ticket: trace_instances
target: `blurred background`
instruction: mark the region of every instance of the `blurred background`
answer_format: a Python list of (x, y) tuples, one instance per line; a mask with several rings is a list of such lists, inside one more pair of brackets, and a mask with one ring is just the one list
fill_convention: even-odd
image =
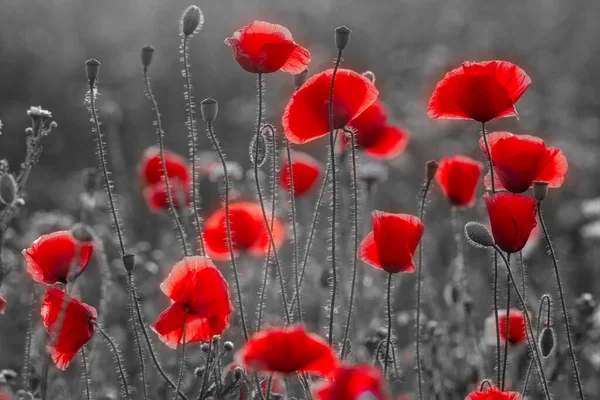
[[(598, 93), (600, 62), (600, 2), (592, 0), (515, 0), (493, 1), (469, 0), (220, 0), (195, 3), (204, 11), (205, 27), (191, 40), (190, 50), (195, 100), (213, 97), (220, 102), (216, 131), (229, 158), (249, 168), (248, 147), (255, 121), (255, 77), (240, 69), (223, 40), (256, 18), (288, 26), (296, 41), (312, 53), (311, 74), (331, 67), (334, 56), (333, 29), (344, 24), (353, 31), (342, 65), (357, 71), (373, 70), (377, 78), (376, 83), (394, 121), (411, 132), (410, 144), (402, 155), (388, 162), (389, 179), (375, 197), (373, 207), (389, 211), (415, 213), (426, 161), (460, 153), (484, 161), (478, 146), (478, 123), (428, 120), (426, 105), (436, 83), (446, 72), (466, 60), (504, 59), (520, 65), (534, 82), (516, 106), (521, 118), (491, 121), (486, 128), (540, 136), (551, 146), (561, 147), (570, 163), (564, 187), (552, 191), (545, 207), (547, 222), (555, 241), (570, 304), (584, 292), (599, 296), (600, 222), (600, 97)], [(152, 248), (164, 242), (155, 221), (168, 228), (168, 219), (150, 213), (143, 202), (136, 168), (144, 150), (157, 142), (150, 105), (143, 91), (140, 48), (150, 43), (156, 49), (149, 74), (161, 111), (168, 149), (187, 155), (187, 137), (180, 55), (179, 19), (189, 0), (3, 0), (0, 9), (0, 153), (16, 170), (25, 153), (24, 129), (30, 124), (26, 111), (32, 104), (50, 110), (59, 127), (44, 139), (44, 150), (39, 164), (33, 170), (21, 219), (41, 211), (64, 210), (67, 214), (76, 212), (81, 190), (81, 169), (96, 166), (95, 144), (84, 99), (87, 88), (83, 62), (92, 56), (101, 62), (98, 108), (109, 143), (110, 159), (118, 192), (129, 199), (122, 207), (122, 215), (133, 241), (145, 240)], [(426, 261), (430, 276), (426, 283), (434, 297), (444, 290), (449, 262), (454, 256), (450, 210), (439, 190), (434, 188), (427, 214)], [(292, 76), (282, 73), (266, 75), (266, 120), (281, 128), (281, 114), (293, 90)], [(534, 293), (555, 292), (555, 282), (543, 243), (528, 256), (529, 279)], [(489, 257), (484, 251), (465, 249), (475, 293), (491, 306)], [(17, 369), (20, 359), (0, 343), (0, 365)], [(411, 304), (413, 278), (408, 278), (397, 300), (398, 310)], [(461, 216), (462, 221), (484, 219), (485, 208), (482, 201)], [(302, 149), (325, 161), (326, 141), (316, 141)], [(592, 351), (586, 375), (590, 379), (600, 362)], [(210, 149), (199, 117), (200, 148)], [(0, 317), (0, 339), (5, 331), (12, 322)], [(487, 317), (492, 307), (477, 309), (480, 319)], [(205, 212), (216, 208), (218, 203), (205, 201)], [(23, 348), (16, 340), (14, 353)]]

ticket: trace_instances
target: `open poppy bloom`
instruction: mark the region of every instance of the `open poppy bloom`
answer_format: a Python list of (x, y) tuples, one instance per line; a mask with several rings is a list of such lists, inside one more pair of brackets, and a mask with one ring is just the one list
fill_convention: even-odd
[(394, 214), (376, 210), (371, 213), (373, 226), (373, 231), (366, 236), (361, 243), (358, 250), (358, 258), (376, 268), (385, 270), (390, 273), (407, 272), (415, 272), (415, 267), (413, 261), (413, 256), (424, 231), (424, 226), (419, 218), (406, 214)]
[(385, 400), (389, 399), (389, 394), (386, 386), (386, 382), (380, 370), (367, 364), (360, 364), (358, 365), (348, 365), (340, 366), (334, 371), (332, 380), (319, 387), (315, 392), (315, 398), (318, 400), (334, 400), (338, 399), (353, 400), (359, 400), (367, 393), (371, 395), (368, 399)]
[(497, 193), (495, 194), (485, 194), (484, 198), (488, 211), (493, 238), (499, 248), (508, 253), (517, 253), (524, 247), (528, 240), (531, 232), (537, 224), (536, 217), (536, 203), (535, 199), (523, 195), (508, 193)]
[[(315, 159), (306, 153), (295, 151), (291, 153), (293, 178), (294, 194), (296, 196), (301, 196), (307, 193), (315, 184), (321, 172), (321, 166)], [(283, 190), (290, 191), (290, 171), (288, 159), (285, 158), (280, 169), (280, 185)]]
[[(350, 120), (349, 126), (354, 132), (357, 147), (373, 158), (386, 159), (395, 157), (405, 149), (409, 138), (408, 132), (388, 122), (388, 116), (385, 107), (381, 101), (377, 100), (363, 112), (351, 121)], [(351, 140), (345, 136), (342, 136), (344, 145)]]
[(57, 231), (40, 237), (31, 244), (29, 248), (25, 249), (22, 253), (26, 260), (26, 265), (27, 271), (31, 277), (36, 282), (51, 285), (58, 283), (66, 283), (73, 280), (81, 274), (88, 264), (93, 252), (93, 244), (90, 242), (83, 242), (75, 239), (70, 231)]
[[(139, 167), (140, 181), (142, 182), (144, 198), (149, 208), (153, 211), (167, 210), (169, 206), (165, 180), (159, 148), (154, 145), (145, 151)], [(182, 202), (188, 203), (191, 199), (191, 174), (187, 163), (181, 156), (164, 149), (164, 155), (166, 168), (169, 179), (171, 194), (175, 207), (180, 207)]]
[(170, 273), (160, 285), (161, 290), (171, 299), (172, 304), (160, 314), (156, 321), (150, 326), (158, 334), (161, 341), (171, 348), (176, 348), (183, 340), (183, 329), (185, 324), (186, 332), (185, 343), (211, 340), (212, 336), (222, 334), (228, 326), (230, 313), (234, 310), (230, 300), (229, 286), (222, 275), (209, 258), (198, 256), (189, 256), (176, 263)]
[(468, 157), (460, 155), (456, 155), (450, 158), (445, 158), (441, 160), (435, 177), (442, 190), (450, 202), (454, 205), (460, 207), (472, 207), (475, 203), (475, 190), (481, 174), (482, 164)]
[[(525, 322), (524, 314), (518, 309), (510, 307), (508, 317), (505, 309), (499, 316), (499, 323), (500, 337), (503, 342), (508, 341), (509, 344), (518, 344), (526, 341)], [(508, 325), (508, 336), (506, 335), (507, 323)]]
[(249, 25), (235, 32), (232, 37), (226, 39), (225, 43), (230, 47), (236, 60), (243, 69), (252, 73), (272, 73), (280, 70), (292, 74), (298, 74), (306, 69), (311, 60), (309, 51), (294, 42), (292, 35), (288, 29), (283, 26), (262, 21), (254, 21)]
[(494, 388), (487, 388), (489, 389), (483, 392), (479, 391), (474, 391), (469, 394), (464, 400), (521, 400), (523, 399), (520, 393), (511, 391), (502, 391), (498, 389)]
[[(329, 69), (311, 77), (293, 94), (285, 110), (282, 121), (286, 138), (292, 143), (301, 144), (323, 137), (330, 132), (329, 119), (329, 100), (330, 88), (334, 69)], [(347, 69), (338, 69), (334, 82), (333, 109), (333, 129), (342, 129), (353, 119), (362, 113), (377, 99), (378, 91), (372, 82), (360, 74)]]
[[(548, 182), (550, 188), (562, 187), (568, 167), (568, 162), (561, 149), (553, 147), (547, 147), (543, 139), (529, 135), (514, 135), (508, 132), (494, 132), (487, 135), (489, 148), (492, 155), (493, 166), (495, 174), (495, 190), (505, 189), (514, 193), (521, 193), (532, 187), (534, 181), (541, 181)], [(487, 157), (487, 151), (482, 137), (479, 143), (482, 150)], [(486, 187), (491, 188), (491, 180), (489, 172), (485, 179)]]
[[(62, 370), (66, 369), (77, 352), (92, 338), (94, 331), (94, 324), (97, 319), (97, 314), (94, 308), (67, 295), (63, 291), (57, 287), (48, 287), (41, 309), (41, 314), (45, 328), (52, 338), (52, 342), (47, 347), (48, 352), (58, 368)], [(66, 300), (67, 306), (62, 305)], [(60, 323), (60, 328), (56, 325)]]
[(518, 116), (515, 104), (531, 84), (531, 79), (520, 67), (509, 62), (496, 60), (481, 62), (464, 62), (462, 66), (447, 73), (443, 79), (438, 83), (428, 105), (428, 116), (433, 119), (470, 119), (484, 123), (495, 118)]
[(0, 314), (5, 314), (7, 305), (7, 301), (4, 295), (0, 294)]
[[(267, 253), (270, 241), (260, 205), (249, 202), (237, 202), (229, 205), (229, 217), (232, 234), (232, 247), (236, 254), (240, 251), (246, 251), (255, 256), (263, 256)], [(223, 206), (211, 215), (206, 221), (204, 227), (204, 237), (209, 256), (213, 259), (222, 261), (230, 259), (230, 255), (227, 237), (225, 210)], [(279, 220), (275, 219), (271, 229), (275, 244), (278, 248), (283, 242), (285, 236), (284, 227)]]
[(314, 334), (306, 332), (302, 326), (298, 326), (283, 329), (276, 328), (259, 332), (253, 337), (241, 348), (236, 357), (238, 361), (247, 369), (259, 372), (279, 372), (285, 374), (297, 372), (313, 373), (327, 376), (332, 373), (337, 364), (336, 356), (334, 352), (322, 338)]

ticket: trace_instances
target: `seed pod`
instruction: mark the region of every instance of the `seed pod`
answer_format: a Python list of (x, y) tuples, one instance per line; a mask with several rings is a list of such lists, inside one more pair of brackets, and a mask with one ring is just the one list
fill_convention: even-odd
[(15, 200), (17, 196), (18, 187), (17, 183), (11, 173), (5, 173), (0, 176), (0, 203), (4, 205), (11, 205)]
[(184, 12), (181, 22), (181, 27), (183, 35), (187, 37), (193, 34), (202, 27), (204, 22), (204, 18), (202, 13), (199, 7), (192, 5), (187, 8)]
[(154, 50), (153, 46), (148, 45), (143, 47), (142, 46), (141, 57), (142, 65), (143, 65), (145, 69), (151, 64), (153, 56)]
[(201, 112), (202, 117), (205, 122), (212, 122), (216, 119), (218, 111), (218, 102), (211, 98), (207, 98), (201, 102), (200, 106)]
[(547, 182), (539, 181), (535, 181), (533, 184), (533, 194), (535, 199), (539, 202), (543, 201), (547, 196), (549, 183)]
[(436, 174), (439, 167), (439, 166), (438, 162), (434, 160), (431, 160), (426, 163), (426, 175), (428, 182), (432, 181), (434, 178)]
[(550, 355), (554, 347), (555, 343), (555, 336), (554, 331), (552, 327), (544, 327), (540, 336), (539, 341), (539, 346), (542, 356), (546, 358)]
[(91, 58), (85, 62), (86, 70), (86, 72), (89, 82), (90, 85), (94, 85), (96, 82), (98, 77), (100, 65), (99, 61), (93, 58)]
[(253, 136), (250, 145), (250, 159), (253, 165), (260, 167), (264, 164), (269, 154), (269, 143), (264, 130), (261, 130), (258, 136)]
[(128, 253), (124, 255), (123, 254), (122, 259), (123, 263), (128, 273), (132, 273), (135, 267), (135, 258), (134, 254)]
[(465, 234), (470, 244), (476, 247), (481, 247), (485, 248), (494, 246), (495, 244), (493, 237), (487, 228), (482, 224), (478, 222), (468, 222), (465, 226)]
[(335, 29), (335, 44), (339, 51), (344, 50), (347, 45), (349, 41), (351, 31), (345, 26), (340, 26)]

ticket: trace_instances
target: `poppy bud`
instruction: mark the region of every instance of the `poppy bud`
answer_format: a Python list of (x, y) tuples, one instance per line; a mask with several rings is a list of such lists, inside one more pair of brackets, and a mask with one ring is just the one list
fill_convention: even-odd
[(99, 61), (93, 58), (91, 58), (85, 62), (86, 70), (86, 72), (89, 82), (90, 85), (94, 85), (96, 82), (98, 77), (100, 65)]
[(300, 74), (295, 74), (293, 78), (294, 80), (294, 85), (296, 90), (297, 90), (306, 82), (308, 75), (308, 69), (305, 69), (305, 70), (299, 73)]
[(432, 181), (434, 179), (437, 172), (439, 166), (438, 162), (434, 160), (431, 160), (426, 163), (426, 175), (428, 182)]
[(195, 367), (194, 374), (197, 378), (198, 377), (202, 376), (204, 372), (204, 368), (202, 367), (197, 367), (196, 369)]
[(148, 69), (146, 68), (151, 64), (153, 56), (154, 50), (153, 46), (148, 45), (143, 47), (142, 46), (141, 58), (142, 64), (144, 67), (144, 69)]
[(76, 223), (71, 229), (71, 232), (74, 238), (81, 242), (93, 242), (93, 233), (88, 225), (80, 223)]
[(189, 36), (195, 33), (197, 29), (201, 28), (203, 24), (204, 20), (202, 13), (199, 7), (192, 5), (187, 8), (184, 12), (181, 22), (182, 28), (182, 32), (185, 37)]
[(555, 337), (553, 328), (548, 326), (543, 328), (542, 332), (539, 339), (539, 345), (541, 353), (544, 358), (548, 357), (552, 351), (554, 347), (555, 341)]
[(547, 197), (549, 183), (547, 182), (539, 181), (535, 181), (533, 184), (533, 194), (536, 201), (541, 202)]
[(122, 259), (123, 263), (128, 273), (132, 273), (134, 269), (135, 265), (135, 258), (134, 254), (128, 253), (124, 255), (123, 254)]
[(205, 342), (201, 344), (201, 350), (205, 352), (208, 352), (210, 349), (210, 345), (206, 342)]
[(340, 26), (342, 27), (337, 27), (335, 30), (335, 44), (339, 51), (344, 50), (347, 45), (349, 41), (351, 31), (345, 26)]
[(264, 134), (264, 130), (261, 130), (258, 136), (253, 136), (250, 145), (250, 159), (253, 165), (260, 167), (264, 164), (267, 158), (269, 150), (266, 135)]
[(218, 102), (210, 97), (206, 99), (202, 100), (200, 107), (203, 120), (208, 123), (212, 122), (216, 119), (218, 111)]
[(369, 79), (372, 83), (375, 83), (376, 79), (376, 77), (374, 73), (371, 71), (369, 70), (362, 73), (362, 74), (365, 78)]
[(494, 240), (488, 229), (482, 224), (478, 222), (468, 222), (465, 226), (465, 234), (470, 244), (476, 247), (484, 247), (482, 248), (493, 247), (495, 244)]
[(5, 173), (0, 176), (0, 203), (4, 205), (8, 205), (13, 204), (17, 196), (18, 186), (16, 181), (12, 175), (13, 174)]
[(244, 374), (244, 369), (238, 366), (236, 368), (235, 366), (234, 372), (235, 378), (239, 380), (240, 379), (242, 378)]
[(223, 347), (225, 351), (232, 351), (234, 347), (234, 344), (230, 341), (226, 341)]

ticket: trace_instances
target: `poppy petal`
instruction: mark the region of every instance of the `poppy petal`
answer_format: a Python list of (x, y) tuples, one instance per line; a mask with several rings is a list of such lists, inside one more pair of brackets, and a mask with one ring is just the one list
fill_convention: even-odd
[[(527, 338), (525, 330), (525, 318), (523, 313), (519, 309), (511, 308), (509, 310), (508, 319), (506, 311), (502, 312), (499, 316), (498, 324), (499, 322), (500, 337), (503, 342), (508, 341), (508, 343), (513, 345), (525, 342)], [(508, 337), (506, 334), (507, 324), (508, 322)]]
[(334, 371), (332, 379), (318, 387), (315, 393), (316, 400), (333, 400), (337, 399), (360, 400), (366, 394), (370, 394), (369, 399), (384, 400), (389, 399), (389, 392), (387, 388), (385, 379), (380, 370), (367, 364), (340, 366)]
[(461, 207), (472, 207), (475, 202), (475, 190), (480, 178), (482, 169), (482, 164), (468, 157), (457, 155), (450, 158), (445, 158), (440, 161), (436, 175), (436, 179), (449, 201), (454, 205)]
[(374, 232), (370, 232), (362, 241), (359, 247), (358, 252), (358, 258), (372, 266), (379, 269), (383, 269), (379, 260), (379, 257)]
[(7, 306), (7, 301), (5, 297), (1, 294), (0, 295), (0, 314), (5, 314)]
[(157, 334), (159, 338), (164, 344), (173, 349), (176, 349), (178, 344), (181, 343), (183, 331), (183, 324), (185, 316), (185, 311), (180, 303), (174, 303), (160, 314), (156, 320), (151, 326), (151, 327)]
[(535, 199), (522, 195), (502, 192), (491, 195), (485, 193), (484, 198), (487, 208), (493, 237), (497, 245), (504, 251), (510, 253), (515, 253), (520, 251), (524, 247), (527, 242), (532, 230), (537, 225), (536, 216), (536, 203)]
[(401, 153), (407, 146), (409, 138), (408, 132), (396, 126), (390, 125), (385, 125), (378, 133), (376, 140), (369, 146), (364, 149), (366, 154), (379, 159), (386, 159), (395, 157)]
[[(145, 150), (141, 161), (138, 167), (141, 181), (143, 185), (152, 185), (164, 181), (164, 172), (160, 155), (160, 149), (156, 146), (152, 146)], [(166, 149), (163, 151), (165, 163), (169, 178), (178, 179), (183, 182), (190, 182), (191, 176), (188, 165), (184, 158)]]
[[(293, 178), (294, 182), (294, 196), (302, 196), (311, 190), (314, 186), (321, 172), (321, 166), (314, 158), (305, 153), (293, 151), (295, 152), (291, 152)], [(280, 185), (284, 190), (289, 191), (290, 189), (290, 168), (287, 158), (284, 158), (280, 171), (280, 177), (279, 181)]]

